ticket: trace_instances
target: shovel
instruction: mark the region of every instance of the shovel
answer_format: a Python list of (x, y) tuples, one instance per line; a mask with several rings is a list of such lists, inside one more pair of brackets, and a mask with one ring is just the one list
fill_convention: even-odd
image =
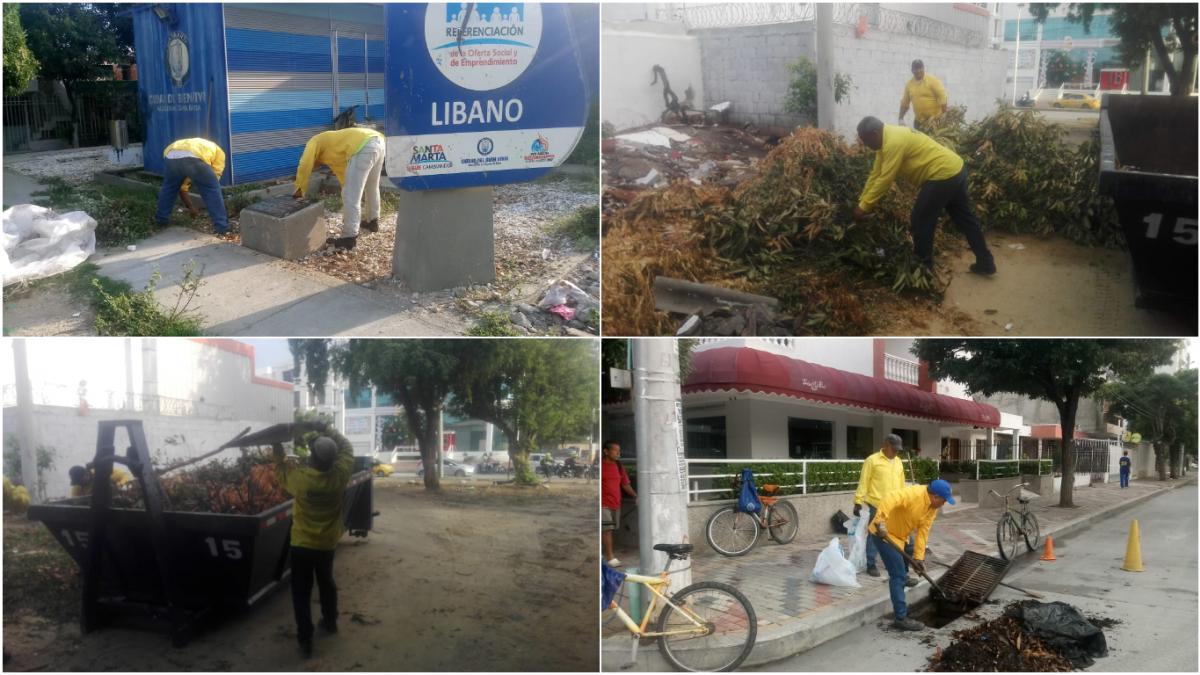
[(935, 581), (914, 562), (916, 562), (903, 548), (896, 546), (888, 537), (876, 537), (884, 541), (895, 550), (899, 552), (905, 560), (909, 563), (910, 567), (917, 569), (918, 573), (930, 583), (932, 588), (944, 597), (947, 597)]
[(661, 276), (657, 276), (653, 283), (653, 292), (657, 309), (686, 315), (703, 314), (725, 308), (762, 305), (773, 309), (778, 308), (780, 303), (778, 299), (724, 288)]

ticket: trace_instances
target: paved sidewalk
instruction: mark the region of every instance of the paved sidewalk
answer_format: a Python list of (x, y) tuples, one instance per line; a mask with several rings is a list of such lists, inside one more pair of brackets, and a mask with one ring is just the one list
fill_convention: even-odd
[(428, 336), (461, 334), (471, 326), (464, 316), (452, 311), (453, 295), (449, 292), (421, 294), (418, 300), (398, 287), (370, 289), (343, 281), (209, 235), (180, 227), (168, 227), (139, 242), (133, 252), (122, 247), (99, 250), (92, 259), (104, 276), (125, 281), (136, 289), (143, 288), (156, 270), (162, 275), (155, 295), (160, 304), (169, 307), (175, 306), (185, 265), (193, 260), (204, 280), (190, 308), (203, 317), (205, 332), (212, 335), (251, 336), (353, 335), (358, 336)]
[(21, 204), (33, 203), (32, 193), (42, 189), (42, 184), (35, 178), (18, 173), (5, 166), (3, 170), (2, 204), (4, 208)]
[[(704, 541), (696, 542), (692, 573), (693, 581), (720, 581), (740, 589), (751, 601), (759, 621), (756, 645), (745, 665), (766, 663), (797, 654), (862, 625), (892, 613), (885, 570), (878, 579), (859, 573), (860, 588), (841, 588), (812, 583), (808, 579), (820, 552), (834, 535), (829, 534), (780, 546), (764, 536), (755, 550), (741, 558), (725, 558), (713, 552)], [(1074, 490), (1075, 509), (1059, 509), (1057, 496), (1050, 499), (1035, 498), (1030, 506), (1038, 518), (1042, 533), (1058, 536), (1179, 486), (1196, 481), (1194, 477), (1171, 481), (1139, 480), (1123, 491), (1115, 482)], [(960, 503), (960, 507), (947, 507), (933, 525), (926, 559), (952, 564), (966, 549), (996, 556), (995, 530), (1000, 508), (984, 509)], [(602, 669), (619, 670), (630, 661), (630, 637), (615, 618), (602, 625)], [(669, 670), (655, 643), (647, 642), (638, 648), (636, 670)], [(924, 581), (907, 592), (910, 607), (927, 599), (930, 585)], [(616, 555), (632, 567), (637, 567), (636, 552), (617, 550)], [(931, 564), (927, 568), (936, 580), (945, 569)], [(800, 501), (801, 516), (828, 519), (828, 514), (805, 514)], [(843, 548), (849, 548), (849, 536), (842, 534)]]

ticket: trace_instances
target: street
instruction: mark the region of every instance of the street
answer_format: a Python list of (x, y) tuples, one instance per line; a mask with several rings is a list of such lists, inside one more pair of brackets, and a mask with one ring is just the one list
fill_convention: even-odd
[[(1044, 602), (1059, 600), (1070, 603), (1089, 616), (1101, 616), (1119, 620), (1120, 624), (1104, 630), (1110, 652), (1089, 669), (1097, 671), (1197, 671), (1197, 664), (1197, 487), (1193, 485), (1170, 491), (1103, 522), (1054, 541), (1057, 562), (1039, 562), (1040, 553), (1027, 556), (1005, 578), (1006, 582), (1046, 595)], [(953, 631), (975, 625), (978, 621), (963, 617), (940, 629), (909, 633), (891, 631), (889, 618), (862, 627), (794, 657), (749, 670), (780, 671), (922, 671), (936, 647), (946, 647)], [(1131, 519), (1139, 520), (1144, 573), (1121, 571)], [(977, 612), (980, 621), (995, 618), (1008, 603), (1025, 598), (1018, 592), (1000, 586)], [(937, 551), (937, 525), (935, 521), (930, 541), (933, 551)]]

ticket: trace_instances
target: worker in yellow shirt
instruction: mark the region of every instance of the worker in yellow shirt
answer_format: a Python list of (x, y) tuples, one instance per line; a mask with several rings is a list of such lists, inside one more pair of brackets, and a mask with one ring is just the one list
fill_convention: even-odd
[[(949, 483), (938, 478), (925, 487), (921, 485), (905, 487), (884, 497), (869, 527), (870, 538), (874, 539), (889, 575), (889, 590), (894, 612), (893, 626), (902, 630), (922, 630), (926, 626), (907, 617), (907, 606), (904, 594), (907, 577), (907, 564), (900, 552), (901, 545), (913, 560), (917, 570), (923, 573), (925, 552), (931, 527), (941, 506), (946, 503), (955, 504)], [(915, 544), (905, 544), (906, 539), (915, 532)]]
[(913, 61), (911, 65), (912, 79), (906, 83), (900, 105), (899, 120), (903, 125), (905, 116), (911, 103), (914, 113), (914, 126), (920, 130), (925, 124), (946, 112), (948, 104), (948, 97), (944, 87), (937, 77), (925, 73), (923, 62), (919, 59)]
[(300, 648), (305, 657), (311, 657), (314, 628), (311, 615), (311, 598), (314, 576), (318, 587), (322, 614), (321, 626), (328, 633), (337, 633), (337, 591), (333, 576), (334, 550), (344, 531), (343, 514), (343, 498), (353, 468), (353, 450), (349, 441), (335, 430), (329, 428), (312, 442), (307, 467), (296, 466), (287, 460), (282, 444), (273, 445), (276, 479), (286, 492), (294, 497), (290, 547), (292, 578), (291, 582), (294, 611)]
[[(883, 448), (864, 459), (860, 479), (854, 498), (853, 516), (860, 516), (863, 504), (868, 506), (868, 523), (875, 518), (877, 509), (883, 498), (905, 486), (904, 470), (902, 462), (897, 456), (903, 442), (897, 434), (890, 434), (885, 437)], [(876, 564), (877, 552), (873, 540), (868, 537), (866, 548), (866, 572), (873, 577), (881, 576)], [(915, 577), (909, 585), (916, 585)]]
[(177, 193), (192, 216), (198, 215), (198, 211), (191, 202), (189, 196), (189, 184), (196, 186), (213, 222), (214, 231), (218, 234), (226, 234), (229, 228), (227, 215), (220, 185), (220, 178), (225, 169), (226, 155), (220, 146), (203, 138), (187, 138), (172, 142), (164, 151), (164, 173), (155, 218), (160, 227), (168, 224), (175, 198)]
[(920, 188), (910, 216), (911, 232), (916, 255), (931, 271), (934, 265), (933, 248), (935, 230), (939, 216), (945, 210), (965, 237), (977, 261), (970, 266), (971, 272), (988, 276), (996, 272), (995, 263), (970, 202), (967, 187), (967, 172), (961, 157), (920, 132), (899, 125), (886, 125), (877, 118), (868, 116), (862, 119), (857, 127), (858, 135), (863, 144), (876, 151), (873, 167), (853, 214), (854, 220), (859, 223), (877, 204), (897, 178)]
[(335, 248), (348, 250), (354, 248), (360, 227), (361, 205), (365, 192), (367, 220), (361, 222), (361, 228), (373, 232), (379, 231), (380, 200), (379, 183), (385, 156), (385, 145), (383, 135), (371, 128), (351, 127), (344, 129), (319, 133), (309, 140), (297, 167), (294, 197), (307, 196), (310, 174), (317, 166), (326, 165), (332, 170), (342, 187), (343, 215), (341, 237), (327, 239)]

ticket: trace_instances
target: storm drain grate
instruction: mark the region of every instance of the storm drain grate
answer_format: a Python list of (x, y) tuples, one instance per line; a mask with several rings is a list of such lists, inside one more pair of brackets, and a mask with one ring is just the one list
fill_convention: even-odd
[(1009, 568), (1011, 562), (972, 551), (966, 551), (937, 582), (945, 600), (956, 603), (983, 603), (1001, 581)]

